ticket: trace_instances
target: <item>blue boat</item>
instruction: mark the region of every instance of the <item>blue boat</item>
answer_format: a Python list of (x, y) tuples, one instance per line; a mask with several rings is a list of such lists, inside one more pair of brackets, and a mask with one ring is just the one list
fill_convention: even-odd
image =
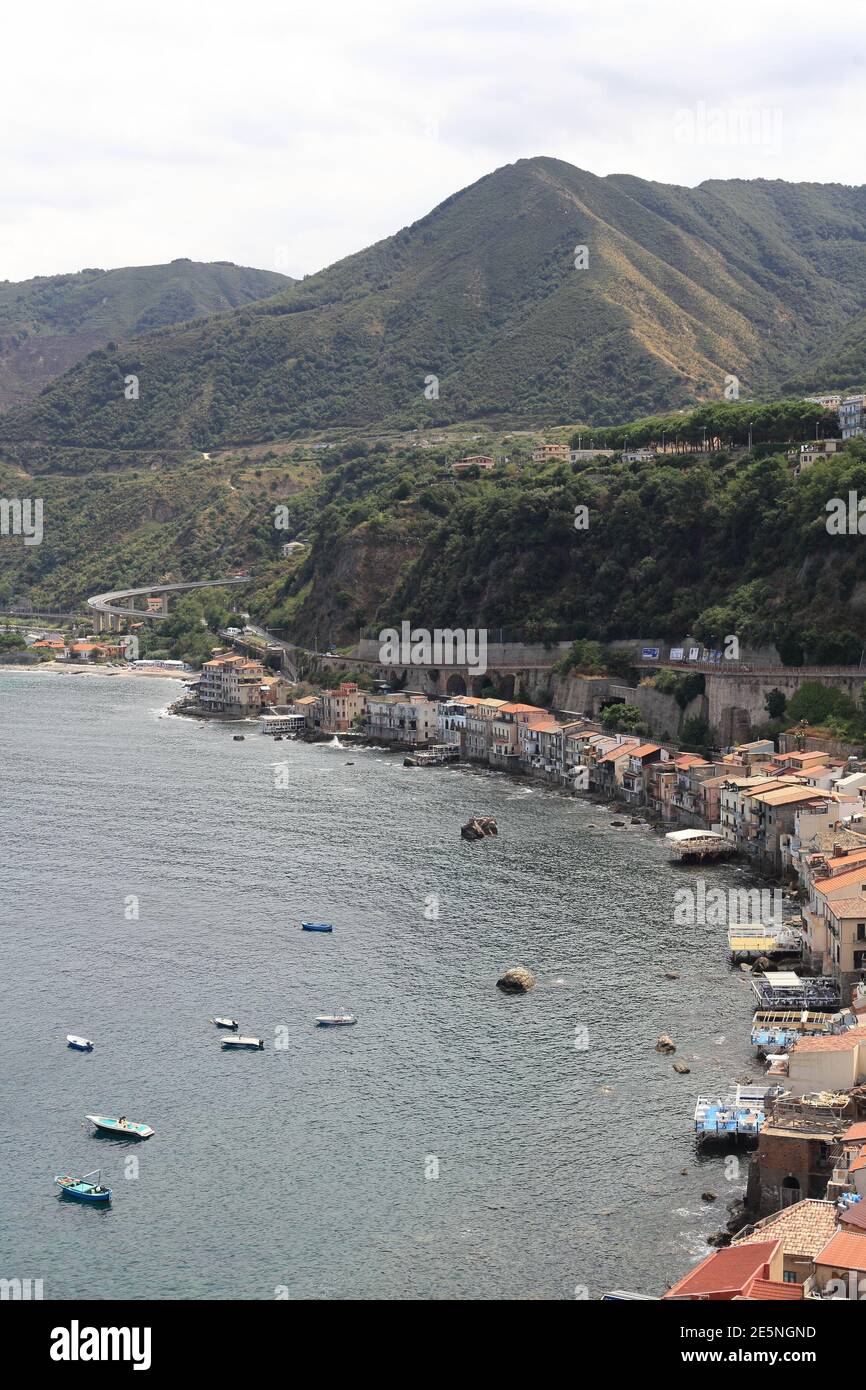
[(93, 1041), (78, 1035), (67, 1035), (66, 1038), (68, 1048), (86, 1052), (91, 1052), (94, 1046)]
[(130, 1121), (125, 1116), (115, 1117), (88, 1114), (86, 1118), (92, 1122), (99, 1130), (107, 1132), (119, 1137), (140, 1140), (151, 1137), (155, 1131), (145, 1123)]
[(331, 933), (333, 930), (333, 924), (323, 923), (301, 922), (301, 929), (305, 931)]
[(79, 1177), (68, 1175), (55, 1176), (54, 1181), (61, 1189), (61, 1195), (80, 1201), (99, 1204), (108, 1204), (111, 1200), (111, 1189), (100, 1183), (101, 1169)]

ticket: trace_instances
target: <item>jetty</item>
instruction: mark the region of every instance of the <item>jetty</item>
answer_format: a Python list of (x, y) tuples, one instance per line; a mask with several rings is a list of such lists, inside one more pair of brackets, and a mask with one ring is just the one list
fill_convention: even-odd
[(780, 956), (802, 956), (805, 938), (803, 932), (790, 924), (747, 923), (732, 923), (727, 930), (728, 947), (732, 963)]
[(839, 983), (833, 977), (802, 977), (792, 971), (777, 971), (753, 975), (752, 987), (757, 999), (757, 1009), (765, 1011), (783, 1010), (804, 1012), (809, 1011), (835, 1014), (841, 1010), (841, 995)]
[(711, 831), (695, 829), (684, 829), (666, 833), (665, 839), (671, 852), (671, 857), (678, 860), (690, 860), (719, 859), (737, 854), (737, 849), (732, 841), (721, 835)]
[(425, 767), (438, 766), (460, 761), (460, 747), (456, 744), (446, 744), (442, 745), (431, 745), (427, 750), (420, 750), (404, 758), (404, 767)]
[(709, 1143), (721, 1143), (747, 1141), (756, 1142), (765, 1118), (765, 1104), (769, 1088), (765, 1086), (751, 1086), (739, 1085), (733, 1095), (720, 1098), (698, 1097), (694, 1117), (696, 1141), (699, 1147)]

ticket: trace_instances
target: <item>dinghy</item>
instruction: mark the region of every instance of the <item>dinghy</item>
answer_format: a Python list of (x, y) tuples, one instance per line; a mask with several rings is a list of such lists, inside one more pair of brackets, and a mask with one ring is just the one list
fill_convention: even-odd
[(75, 1050), (91, 1052), (95, 1046), (91, 1040), (75, 1035), (67, 1035), (66, 1040), (68, 1047)]
[(257, 1050), (264, 1050), (264, 1040), (260, 1038), (251, 1036), (240, 1036), (235, 1037), (224, 1037), (221, 1041), (222, 1048), (226, 1050), (236, 1049)]
[(322, 1027), (351, 1026), (357, 1024), (357, 1019), (354, 1015), (344, 1012), (328, 1015), (323, 1014), (316, 1016), (316, 1025)]
[(329, 933), (333, 932), (333, 925), (325, 923), (301, 922), (301, 929), (305, 931)]
[(211, 1020), (213, 1024), (219, 1028), (228, 1029), (233, 1031), (237, 1031), (239, 1027), (238, 1021), (228, 1017), (213, 1016)]
[(91, 1121), (97, 1129), (107, 1132), (119, 1137), (134, 1139), (145, 1139), (154, 1135), (154, 1130), (145, 1123), (130, 1121), (125, 1116), (115, 1117), (88, 1114), (86, 1118)]
[(86, 1202), (106, 1204), (111, 1201), (111, 1189), (102, 1185), (100, 1181), (101, 1170), (96, 1170), (80, 1177), (69, 1175), (55, 1176), (54, 1181), (60, 1188), (63, 1196)]

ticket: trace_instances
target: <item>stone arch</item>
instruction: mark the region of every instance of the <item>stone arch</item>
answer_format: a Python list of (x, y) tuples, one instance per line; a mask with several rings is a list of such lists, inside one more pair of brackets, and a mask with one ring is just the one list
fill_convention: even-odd
[(446, 694), (452, 696), (460, 695), (464, 696), (467, 694), (466, 681), (463, 675), (458, 673), (453, 673), (447, 678), (446, 689)]
[(498, 678), (496, 682), (497, 693), (499, 698), (509, 701), (515, 700), (515, 674), (501, 674)]
[(478, 675), (470, 677), (471, 694), (477, 697), (481, 697), (484, 688), (488, 682), (488, 678), (486, 674), (484, 675)]

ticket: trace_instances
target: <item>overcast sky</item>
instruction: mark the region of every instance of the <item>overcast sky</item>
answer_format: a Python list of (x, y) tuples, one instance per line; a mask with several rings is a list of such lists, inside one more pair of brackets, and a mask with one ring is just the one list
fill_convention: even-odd
[(553, 155), (600, 174), (622, 172), (690, 186), (710, 177), (759, 177), (866, 184), (863, 102), (866, 12), (861, 0), (840, 0), (825, 9), (808, 0), (594, 0), (529, 0), (519, 7), (500, 0), (242, 0), (150, 0), (141, 4), (49, 0), (3, 11), (0, 168), (0, 279), (166, 261), (178, 257), (225, 259), (302, 276), (394, 232), (483, 174), (523, 156)]

